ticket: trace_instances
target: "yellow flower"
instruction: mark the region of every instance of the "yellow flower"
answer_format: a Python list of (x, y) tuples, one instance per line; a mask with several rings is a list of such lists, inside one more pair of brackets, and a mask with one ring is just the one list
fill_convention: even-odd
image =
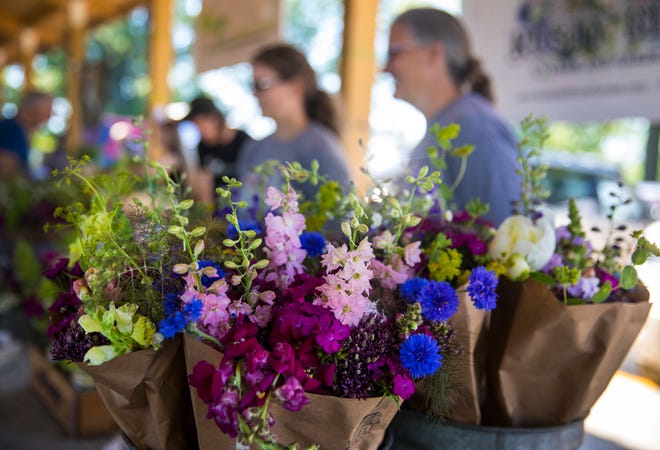
[(450, 281), (461, 274), (462, 255), (455, 249), (445, 249), (434, 255), (433, 259), (428, 265), (430, 272), (430, 278), (435, 281)]

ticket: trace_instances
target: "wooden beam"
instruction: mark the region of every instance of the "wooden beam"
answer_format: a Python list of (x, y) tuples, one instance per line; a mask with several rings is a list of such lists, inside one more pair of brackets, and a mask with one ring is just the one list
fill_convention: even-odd
[(3, 12), (0, 16), (0, 28), (7, 32), (7, 34), (18, 34), (23, 27), (23, 25), (15, 18), (11, 16), (6, 12)]
[(82, 97), (81, 93), (82, 85), (82, 71), (85, 58), (86, 26), (88, 18), (88, 5), (87, 0), (77, 0), (77, 4), (72, 3), (69, 5), (68, 18), (68, 29), (67, 52), (68, 60), (67, 83), (67, 96), (71, 106), (71, 114), (67, 136), (67, 151), (72, 155), (76, 155), (81, 146), (84, 129), (82, 117)]
[(374, 46), (376, 26), (375, 22), (379, 0), (345, 0), (344, 27), (344, 39), (340, 72), (342, 82), (341, 95), (343, 108), (342, 113), (345, 120), (342, 132), (344, 145), (353, 173), (353, 177), (360, 192), (364, 192), (368, 186), (369, 181), (359, 169), (365, 166), (364, 151), (359, 142), (366, 147), (369, 137), (369, 118), (371, 99), (371, 91), (375, 76), (375, 55)]
[[(169, 100), (170, 91), (168, 83), (168, 75), (173, 59), (173, 48), (171, 38), (173, 11), (173, 0), (150, 0), (150, 36), (149, 57), (151, 90), (149, 102), (149, 118), (153, 119), (155, 112), (165, 107)], [(150, 157), (157, 160), (160, 155), (160, 145), (150, 145)]]

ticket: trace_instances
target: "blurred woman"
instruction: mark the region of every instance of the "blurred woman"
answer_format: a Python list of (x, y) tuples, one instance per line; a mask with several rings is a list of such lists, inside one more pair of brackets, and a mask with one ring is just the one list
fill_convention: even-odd
[[(248, 144), (239, 157), (239, 175), (246, 188), (253, 191), (258, 187), (259, 179), (251, 172), (254, 167), (268, 160), (274, 159), (283, 162), (299, 162), (305, 169), (310, 169), (312, 160), (318, 160), (320, 175), (337, 181), (346, 188), (350, 183), (349, 170), (345, 154), (340, 142), (337, 114), (331, 99), (327, 93), (319, 89), (315, 74), (305, 57), (298, 49), (286, 44), (277, 44), (262, 49), (252, 60), (253, 76), (253, 91), (258, 100), (264, 115), (273, 119), (277, 127), (275, 132), (261, 141)], [(306, 183), (295, 187), (308, 199), (313, 199), (316, 191), (316, 187)], [(276, 175), (268, 179), (268, 184), (280, 185), (281, 179)]]
[[(425, 149), (438, 144), (432, 130), (435, 124), (443, 127), (456, 122), (461, 128), (458, 138), (453, 141), (454, 148), (466, 145), (474, 145), (474, 151), (467, 159), (467, 167), (464, 178), (452, 195), (456, 208), (463, 209), (474, 197), (490, 205), (490, 211), (484, 216), (497, 225), (511, 214), (512, 201), (519, 200), (521, 180), (518, 172), (517, 143), (512, 130), (494, 109), (491, 83), (473, 52), (467, 31), (458, 19), (443, 11), (431, 8), (419, 8), (406, 11), (396, 18), (391, 28), (386, 71), (393, 76), (396, 84), (395, 97), (408, 102), (421, 112), (427, 120), (427, 134), (411, 154), (411, 166), (415, 174), (422, 165), (431, 165)], [(460, 159), (449, 157), (442, 180), (452, 186), (461, 171)]]

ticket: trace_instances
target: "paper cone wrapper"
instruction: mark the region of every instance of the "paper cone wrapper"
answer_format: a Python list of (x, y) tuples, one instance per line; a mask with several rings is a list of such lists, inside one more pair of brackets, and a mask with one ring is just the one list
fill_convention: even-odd
[[(377, 450), (384, 437), (386, 429), (398, 409), (397, 404), (390, 398), (371, 398), (366, 400), (346, 399), (330, 396), (308, 394), (311, 403), (297, 412), (288, 411), (275, 402), (271, 404), (271, 412), (275, 421), (274, 432), (282, 444), (297, 442), (302, 448), (317, 443), (324, 450)], [(191, 395), (199, 439), (200, 450), (234, 449), (236, 444), (218, 429), (213, 419), (207, 419), (208, 407), (197, 395), (196, 390), (191, 387)], [(217, 367), (223, 355), (211, 347), (186, 336), (184, 344), (189, 374), (198, 361), (205, 360)]]
[[(448, 419), (455, 422), (478, 425), (481, 420), (481, 403), (485, 388), (486, 332), (489, 316), (489, 312), (476, 309), (467, 293), (459, 293), (459, 307), (457, 312), (450, 320), (454, 328), (457, 342), (461, 348), (461, 354), (452, 357), (448, 367), (449, 373), (448, 389), (454, 399)], [(422, 380), (416, 383), (415, 394), (406, 402), (406, 406), (417, 412), (426, 413), (428, 408), (427, 399), (427, 388), (425, 382)]]
[(187, 450), (197, 448), (196, 433), (189, 392), (181, 337), (164, 342), (162, 348), (157, 351), (145, 350), (124, 354), (99, 366), (79, 365), (86, 373), (93, 377), (98, 391), (111, 415), (134, 446), (141, 450)]
[(650, 308), (648, 291), (640, 284), (628, 293), (632, 302), (604, 303), (566, 306), (544, 284), (530, 279), (521, 284), (500, 279), (498, 307), (492, 312), (489, 331), (487, 372), (488, 384), (488, 398), (484, 410), (484, 424), (500, 426), (531, 427), (563, 425), (585, 417), (619, 368), (648, 315)]

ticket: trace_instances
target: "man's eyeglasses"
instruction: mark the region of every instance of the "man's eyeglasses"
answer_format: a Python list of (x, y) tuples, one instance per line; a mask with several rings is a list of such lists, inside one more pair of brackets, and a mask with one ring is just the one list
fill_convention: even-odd
[(280, 82), (279, 78), (274, 77), (268, 78), (262, 78), (253, 80), (252, 85), (252, 91), (256, 93), (257, 92), (262, 92), (266, 91), (270, 89)]

